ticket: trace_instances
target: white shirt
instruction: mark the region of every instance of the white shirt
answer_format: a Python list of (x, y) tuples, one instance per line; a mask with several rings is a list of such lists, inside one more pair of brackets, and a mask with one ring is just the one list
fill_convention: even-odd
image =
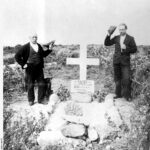
[(122, 35), (124, 36), (120, 36), (120, 42), (121, 50), (124, 44), (124, 41), (126, 37), (126, 35)]
[(34, 51), (38, 52), (38, 44), (36, 44), (38, 43), (34, 44), (30, 42), (30, 44)]

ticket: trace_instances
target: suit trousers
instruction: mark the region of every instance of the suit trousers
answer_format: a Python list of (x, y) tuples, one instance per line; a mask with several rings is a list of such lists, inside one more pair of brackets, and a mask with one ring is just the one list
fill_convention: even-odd
[(26, 78), (25, 80), (27, 85), (28, 99), (29, 102), (34, 102), (35, 98), (34, 87), (35, 85), (35, 81), (37, 81), (38, 85), (38, 101), (39, 103), (43, 101), (45, 94), (45, 90), (44, 77), (43, 68), (40, 66), (28, 65), (28, 66), (25, 71), (25, 78)]
[(123, 65), (120, 63), (118, 64), (114, 64), (114, 78), (116, 86), (115, 92), (116, 96), (121, 97), (127, 98), (125, 99), (131, 98), (131, 76), (130, 65)]

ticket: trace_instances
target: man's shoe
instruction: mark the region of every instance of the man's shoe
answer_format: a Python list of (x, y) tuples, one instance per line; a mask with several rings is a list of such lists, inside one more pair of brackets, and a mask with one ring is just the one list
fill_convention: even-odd
[(120, 96), (115, 96), (114, 99), (123, 98)]
[(34, 105), (34, 102), (29, 102), (30, 107), (31, 106)]
[(49, 104), (48, 103), (48, 101), (44, 100), (42, 101), (41, 101), (38, 103), (45, 105)]

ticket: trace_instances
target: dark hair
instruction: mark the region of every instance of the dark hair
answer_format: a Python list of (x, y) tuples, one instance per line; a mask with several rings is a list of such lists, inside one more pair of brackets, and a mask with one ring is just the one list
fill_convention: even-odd
[(121, 23), (119, 26), (124, 26), (126, 30), (128, 28), (126, 24), (125, 23)]

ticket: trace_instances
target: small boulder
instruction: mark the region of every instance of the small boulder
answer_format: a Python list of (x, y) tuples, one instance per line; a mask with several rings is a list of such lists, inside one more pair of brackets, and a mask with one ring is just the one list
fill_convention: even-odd
[(66, 137), (70, 137), (75, 138), (80, 137), (84, 135), (85, 135), (86, 131), (86, 129), (84, 125), (69, 123), (71, 124), (69, 124), (65, 126), (61, 129), (62, 134)]
[(86, 126), (89, 126), (89, 121), (85, 118), (81, 116), (73, 116), (67, 115), (63, 115), (62, 118), (68, 122), (71, 122), (77, 124), (82, 124)]
[(56, 131), (42, 131), (37, 139), (37, 142), (41, 147), (45, 147), (49, 145), (53, 145), (58, 144), (58, 141), (63, 140), (65, 138), (59, 130), (54, 130)]
[(62, 115), (65, 114), (64, 107), (65, 105), (66, 107), (66, 104), (62, 102), (63, 103), (59, 103), (56, 108), (54, 112), (49, 119), (48, 124), (47, 124), (45, 129), (48, 130), (60, 130), (62, 126), (63, 126), (68, 122), (62, 118)]
[(91, 127), (89, 127), (88, 130), (88, 137), (90, 141), (96, 141), (99, 137), (97, 132), (96, 129), (95, 129)]
[(113, 105), (114, 107), (114, 96), (116, 95), (112, 94), (108, 94), (105, 98), (105, 99), (104, 103), (106, 108), (108, 109), (112, 107)]
[(60, 100), (57, 94), (52, 94), (49, 99), (48, 107), (49, 106), (53, 106), (60, 102)]
[(49, 120), (47, 126), (46, 124), (45, 130), (49, 131), (54, 130), (60, 130), (63, 126), (67, 124), (67, 121), (61, 118), (56, 116), (51, 116), (53, 117), (52, 120)]

